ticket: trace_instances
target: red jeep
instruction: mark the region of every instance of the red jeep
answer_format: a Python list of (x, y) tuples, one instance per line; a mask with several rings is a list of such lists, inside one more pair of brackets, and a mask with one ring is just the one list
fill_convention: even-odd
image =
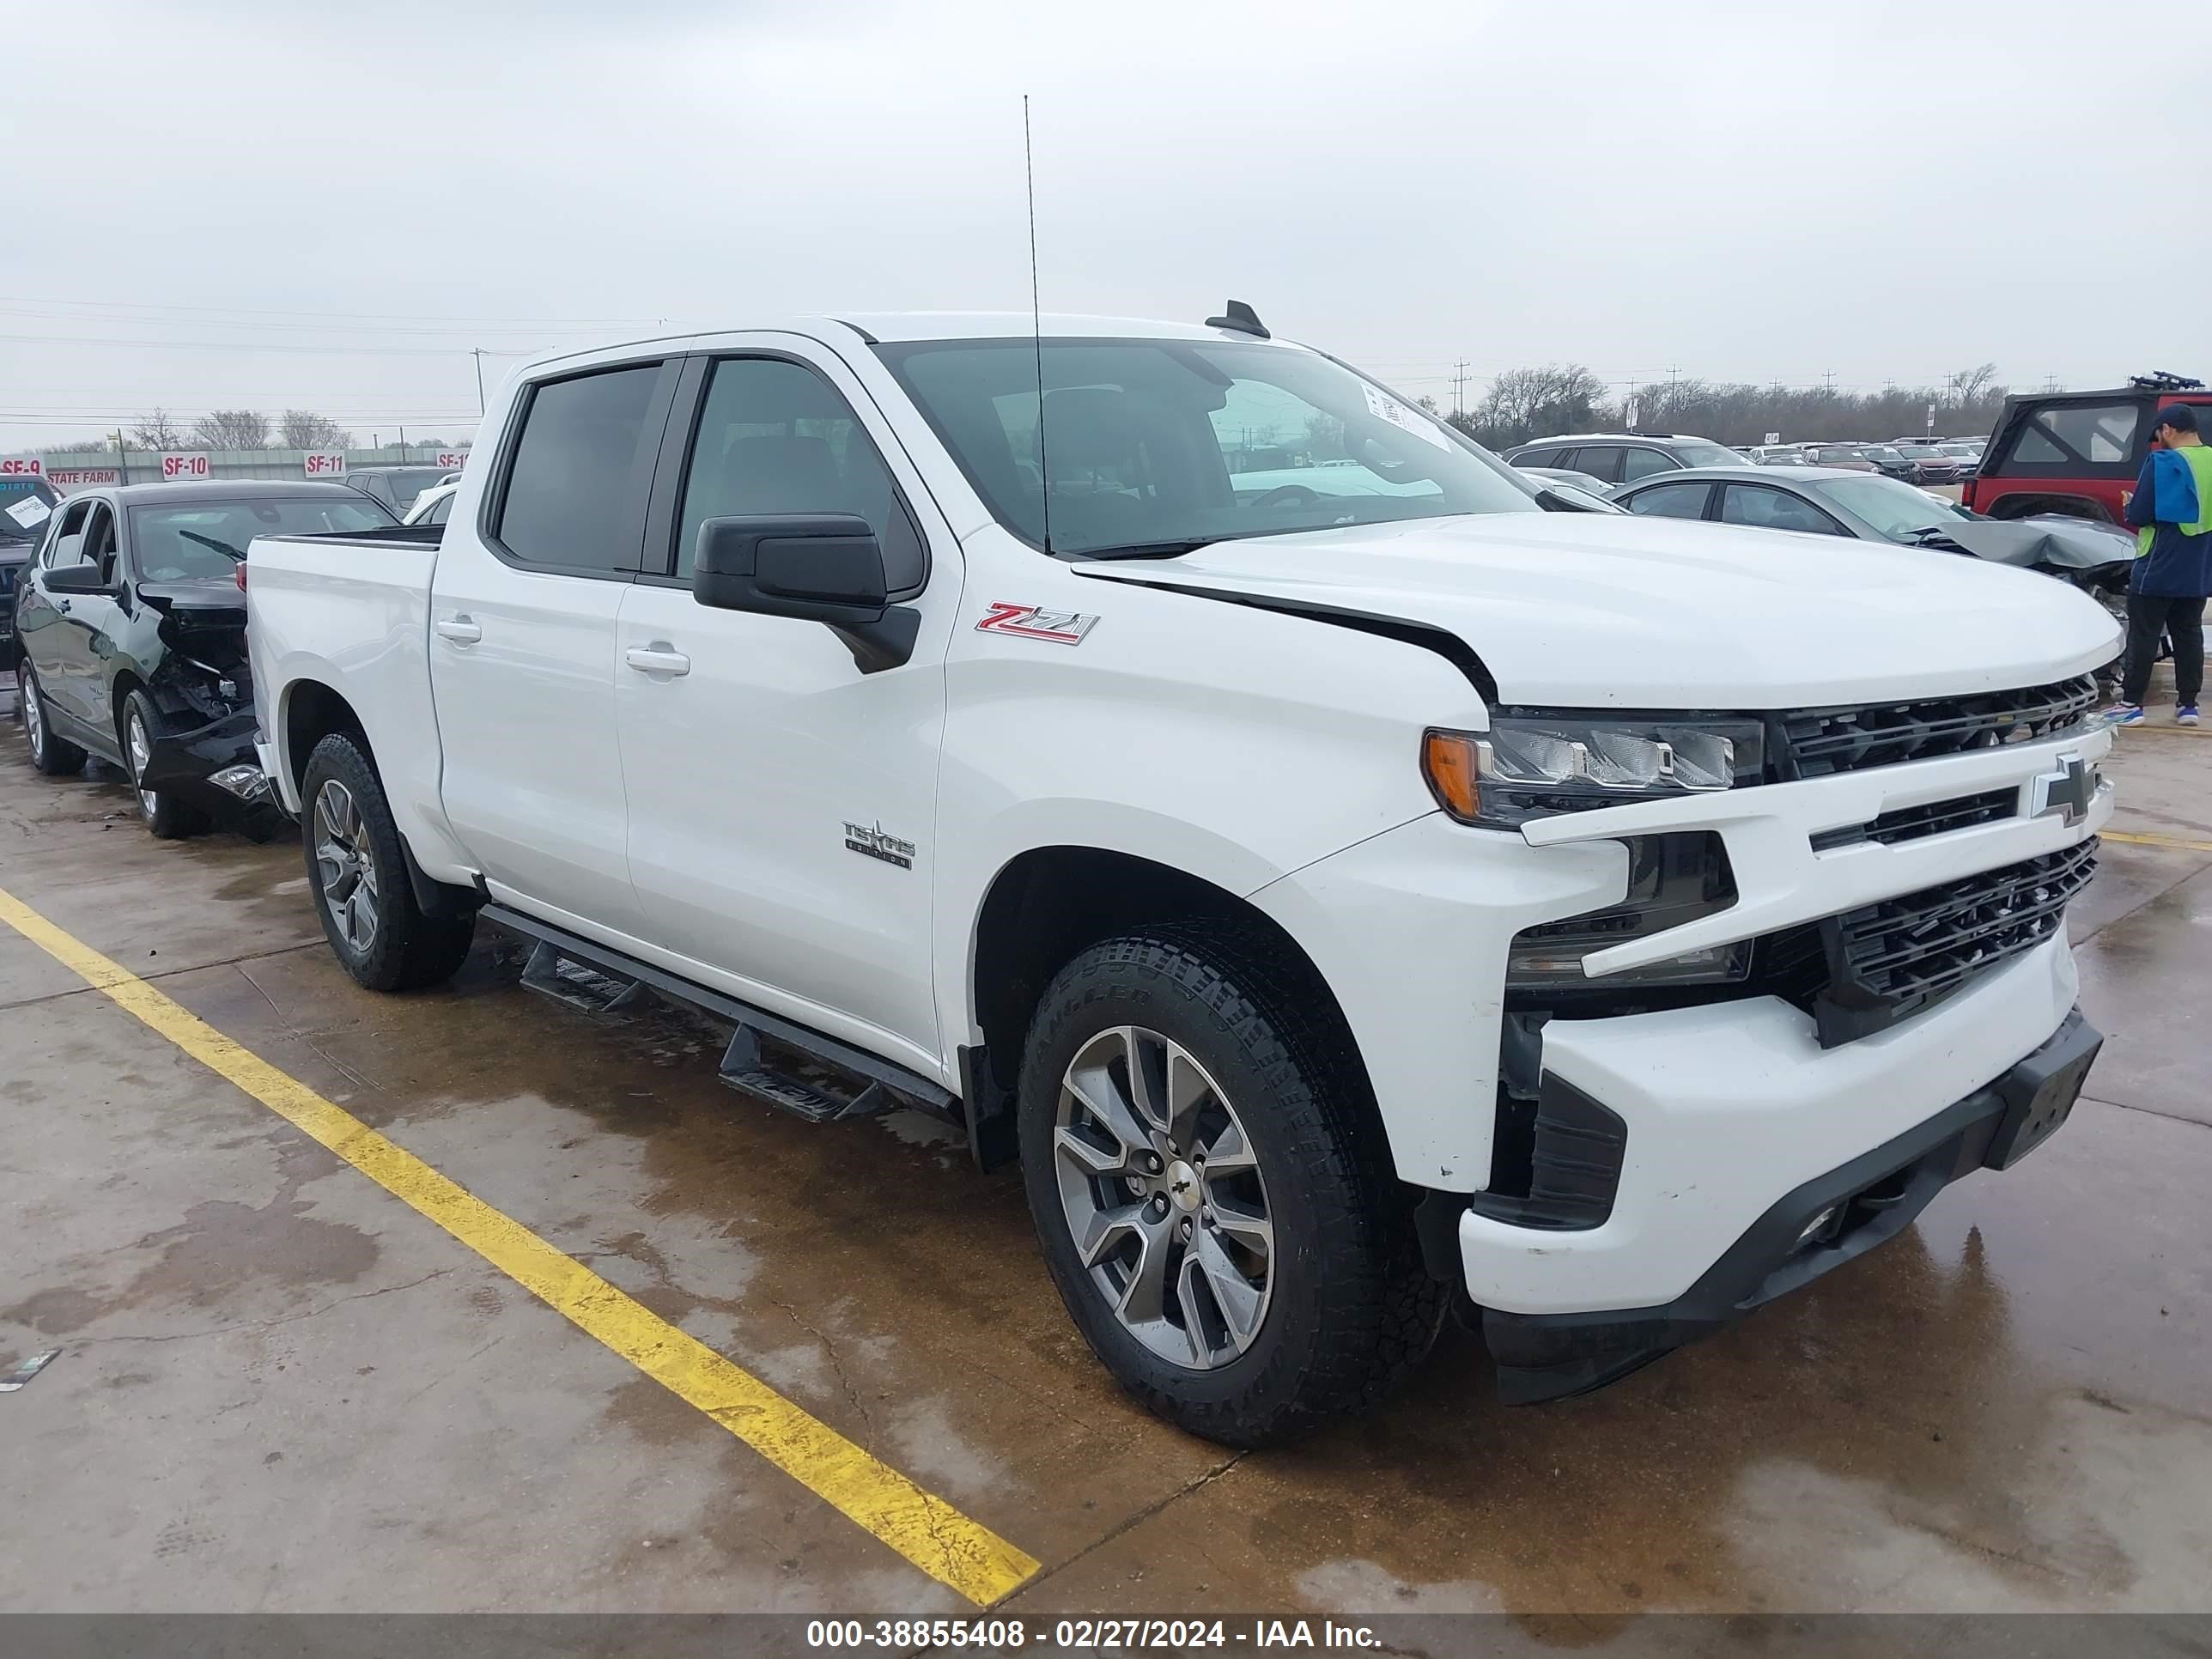
[(2038, 514), (2055, 514), (2120, 523), (2154, 429), (2156, 409), (2182, 402), (2197, 407), (2200, 422), (2212, 427), (2212, 391), (2198, 380), (2160, 374), (2136, 378), (2117, 390), (2019, 394), (2007, 399), (1975, 477), (1963, 484), (1962, 502), (1970, 508), (1997, 519), (2017, 519)]

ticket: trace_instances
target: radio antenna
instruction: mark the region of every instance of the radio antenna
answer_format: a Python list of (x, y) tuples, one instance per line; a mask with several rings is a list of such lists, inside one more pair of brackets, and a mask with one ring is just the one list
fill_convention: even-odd
[(1032, 293), (1033, 343), (1037, 402), (1036, 416), (1038, 464), (1044, 547), (1047, 555), (1052, 551), (1049, 518), (1049, 479), (1046, 450), (1044, 378), (1042, 371), (1041, 307), (1037, 262), (1033, 155), (1030, 134), (1030, 97), (1023, 94), (1023, 114), (1030, 257)]

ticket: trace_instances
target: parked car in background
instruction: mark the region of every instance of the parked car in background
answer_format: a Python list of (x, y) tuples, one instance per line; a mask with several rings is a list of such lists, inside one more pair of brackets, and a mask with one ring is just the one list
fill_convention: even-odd
[(1743, 452), (1748, 459), (1759, 465), (1797, 465), (1808, 464), (1805, 447), (1797, 445), (1753, 447)]
[(1913, 463), (1897, 447), (1888, 445), (1869, 444), (1857, 447), (1856, 453), (1859, 459), (1884, 476), (1902, 481), (1911, 481), (1914, 470)]
[[(23, 475), (0, 476), (0, 663), (13, 664), (15, 652), (14, 591), (21, 572), (33, 554), (62, 497), (43, 477)], [(21, 703), (19, 698), (16, 711), (21, 715)]]
[(447, 521), (459, 486), (458, 477), (452, 477), (421, 492), (401, 520), (404, 524), (441, 526)]
[(1920, 485), (1947, 484), (1959, 482), (1960, 464), (1956, 457), (1946, 453), (1932, 444), (1923, 441), (1890, 445), (1906, 464), (1905, 481)]
[(360, 533), (394, 524), (380, 503), (343, 484), (240, 480), (130, 486), (76, 493), (49, 516), (36, 560), (21, 572), (13, 606), (17, 629), (10, 664), (34, 764), (55, 776), (80, 770), (88, 752), (122, 769), (134, 783), (141, 817), (155, 836), (172, 839), (200, 832), (219, 817), (251, 830), (274, 822), (264, 781), (257, 764), (241, 563), (256, 535)]
[(1802, 453), (1803, 463), (1808, 465), (1856, 471), (1875, 471), (1878, 465), (1863, 453), (1863, 446), (1846, 443), (1808, 446)]
[(1974, 477), (1978, 468), (1981, 451), (1977, 446), (1962, 441), (1948, 440), (1940, 441), (1935, 446), (1941, 453), (1954, 459), (1960, 482)]
[(1650, 434), (1597, 434), (1548, 438), (1515, 448), (1503, 458), (1514, 466), (1569, 470), (1582, 472), (1608, 486), (1668, 471), (1698, 465), (1741, 464), (1744, 459), (1738, 452), (1700, 437)]
[(1576, 488), (1601, 499), (1606, 498), (1611, 487), (1591, 475), (1570, 469), (1540, 467), (1521, 467), (1516, 469), (1525, 476), (1546, 485), (1563, 484)]
[(395, 519), (404, 518), (422, 493), (454, 477), (451, 471), (433, 466), (370, 467), (348, 475), (343, 483), (374, 497), (389, 510)]
[(1973, 478), (1963, 487), (1964, 503), (1992, 517), (2008, 519), (2051, 512), (2120, 524), (2154, 428), (2156, 410), (2172, 403), (2193, 406), (2202, 425), (2212, 429), (2212, 389), (2180, 376), (2145, 376), (2124, 387), (2098, 391), (2020, 394), (2007, 399)]

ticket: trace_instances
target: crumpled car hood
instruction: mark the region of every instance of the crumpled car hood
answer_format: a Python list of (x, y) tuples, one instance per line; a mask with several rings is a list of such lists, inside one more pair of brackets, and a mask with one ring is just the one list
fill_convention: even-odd
[(1429, 625), (1458, 636), (1494, 676), (1504, 704), (1761, 711), (2045, 684), (2101, 665), (2118, 653), (2118, 631), (2109, 612), (2063, 581), (1949, 553), (1785, 532), (1634, 516), (1530, 513), (1416, 520), (1219, 542), (1176, 558), (1081, 563), (1082, 575)]

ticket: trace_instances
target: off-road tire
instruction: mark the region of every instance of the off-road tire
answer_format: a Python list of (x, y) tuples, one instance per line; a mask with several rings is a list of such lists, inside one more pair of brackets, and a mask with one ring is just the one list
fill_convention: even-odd
[(23, 720), (33, 764), (40, 773), (52, 776), (70, 776), (82, 772), (87, 758), (86, 750), (54, 735), (49, 707), (45, 704), (27, 656), (19, 657), (15, 671), (20, 717)]
[[(422, 911), (408, 878), (404, 848), (377, 774), (353, 735), (342, 732), (325, 736), (312, 751), (301, 781), (302, 841), (310, 891), (331, 950), (355, 980), (366, 988), (385, 992), (415, 990), (444, 982), (459, 969), (471, 947), (475, 921), (473, 911), (457, 916), (431, 916)], [(334, 780), (344, 787), (358, 812), (375, 867), (375, 931), (365, 951), (356, 950), (344, 937), (332, 910), (318, 863), (315, 806), (323, 786)]]
[[(130, 779), (142, 823), (156, 839), (179, 840), (202, 834), (211, 827), (212, 820), (204, 810), (179, 799), (173, 790), (146, 791), (140, 788), (136, 775)], [(149, 738), (161, 727), (152, 702), (143, 692), (133, 690), (125, 699), (118, 736), (127, 769), (136, 765), (130, 735), (131, 720), (135, 714)]]
[[(1158, 927), (1093, 945), (1061, 969), (1041, 999), (1024, 1050), (1018, 1097), (1021, 1162), (1029, 1203), (1046, 1261), (1069, 1313), (1109, 1372), (1152, 1413), (1204, 1438), (1243, 1449), (1278, 1443), (1374, 1406), (1430, 1352), (1448, 1308), (1448, 1287), (1425, 1273), (1412, 1224), (1413, 1194), (1399, 1182), (1347, 1032), (1262, 941), (1229, 927), (1195, 923)], [(1062, 1076), (1077, 1054), (1097, 1034), (1121, 1024), (1144, 1027), (1172, 1039), (1194, 1056), (1231, 1101), (1257, 1153), (1275, 1231), (1270, 1302), (1260, 1333), (1247, 1352), (1210, 1371), (1177, 1365), (1152, 1351), (1122, 1324), (1079, 1261), (1057, 1184), (1053, 1143)]]

